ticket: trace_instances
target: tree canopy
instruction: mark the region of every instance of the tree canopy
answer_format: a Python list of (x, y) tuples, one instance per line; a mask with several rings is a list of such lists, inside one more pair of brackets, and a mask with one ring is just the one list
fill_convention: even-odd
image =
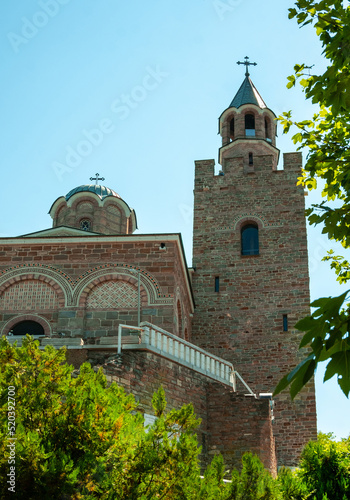
[[(300, 84), (307, 100), (318, 105), (318, 110), (313, 116), (301, 121), (293, 121), (291, 110), (278, 117), (286, 134), (293, 125), (298, 129), (292, 138), (298, 149), (307, 148), (308, 152), (306, 162), (299, 182), (311, 190), (317, 188), (317, 181), (321, 179), (324, 184), (322, 194), (323, 200), (307, 209), (308, 223), (323, 226), (322, 232), (330, 239), (340, 243), (347, 251), (350, 246), (350, 9), (348, 0), (324, 0), (320, 1), (300, 0), (295, 3), (295, 7), (289, 9), (289, 18), (294, 18), (301, 27), (312, 23), (321, 42), (328, 66), (322, 74), (310, 74), (311, 66), (305, 62), (295, 65), (294, 74), (288, 77), (287, 88)], [(312, 377), (319, 362), (327, 361), (324, 382), (336, 375), (339, 386), (347, 398), (350, 391), (350, 319), (349, 290), (336, 297), (323, 297), (314, 301), (311, 305), (315, 309), (312, 314), (297, 323), (296, 328), (305, 333), (300, 345), (300, 349), (306, 348), (304, 360), (282, 379), (275, 390), (276, 395), (290, 384), (290, 393), (293, 398)], [(350, 279), (350, 263), (346, 257), (334, 255), (332, 249), (324, 259), (330, 261), (340, 283), (347, 283)]]
[[(180, 409), (165, 413), (166, 403), (162, 387), (153, 397), (154, 410), (157, 420), (149, 429), (145, 429), (142, 414), (137, 412), (134, 397), (125, 393), (124, 389), (113, 383), (109, 387), (101, 370), (95, 372), (88, 363), (83, 364), (76, 376), (72, 377), (73, 367), (65, 363), (65, 349), (55, 350), (51, 345), (40, 351), (38, 342), (28, 338), (23, 341), (23, 348), (14, 348), (3, 337), (0, 341), (0, 392), (1, 396), (0, 431), (0, 484), (1, 498), (9, 498), (7, 481), (10, 470), (9, 455), (9, 444), (15, 443), (15, 499), (77, 498), (130, 499), (176, 498), (179, 491), (192, 489), (195, 477), (199, 478), (198, 445), (194, 432), (200, 421), (195, 417), (192, 405), (185, 405)], [(9, 433), (8, 421), (15, 412), (16, 429)]]
[[(30, 500), (68, 499), (149, 500), (293, 500), (317, 499), (344, 500), (343, 492), (349, 492), (350, 464), (350, 439), (335, 443), (330, 436), (320, 436), (318, 443), (310, 443), (303, 452), (300, 470), (294, 472), (283, 468), (276, 479), (271, 476), (257, 456), (250, 453), (243, 454), (241, 471), (234, 469), (228, 472), (221, 455), (216, 455), (202, 476), (198, 458), (200, 451), (195, 433), (199, 421), (195, 416), (191, 405), (166, 412), (165, 391), (161, 388), (153, 395), (153, 407), (157, 420), (145, 429), (143, 415), (138, 411), (134, 398), (113, 382), (109, 387), (101, 370), (95, 372), (87, 362), (77, 371), (65, 362), (65, 348), (57, 350), (50, 346), (41, 351), (37, 342), (28, 337), (20, 348), (10, 345), (6, 339), (0, 339), (0, 499), (12, 498)], [(15, 430), (9, 425), (15, 412)], [(323, 496), (318, 495), (319, 488)]]

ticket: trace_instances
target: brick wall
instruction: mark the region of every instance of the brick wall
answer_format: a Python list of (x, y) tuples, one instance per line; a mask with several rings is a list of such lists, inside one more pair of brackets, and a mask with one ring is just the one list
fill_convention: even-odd
[[(144, 413), (154, 414), (151, 402), (153, 393), (162, 385), (166, 394), (167, 404), (167, 410), (178, 409), (185, 404), (192, 403), (197, 416), (202, 419), (198, 432), (198, 439), (202, 449), (201, 460), (203, 465), (207, 464), (217, 452), (221, 452), (228, 468), (241, 466), (241, 457), (244, 451), (252, 451), (258, 454), (266, 467), (275, 472), (275, 457), (268, 400), (258, 400), (233, 393), (229, 387), (213, 381), (198, 373), (152, 353), (135, 351), (131, 352), (124, 351), (122, 355), (122, 363), (118, 366), (109, 362), (115, 354), (111, 351), (88, 350), (87, 360), (94, 366), (103, 366), (108, 382), (115, 382), (124, 387), (127, 392), (134, 395), (138, 404), (138, 409)], [(68, 355), (70, 360), (77, 366), (77, 360), (74, 356), (74, 350), (69, 350)]]

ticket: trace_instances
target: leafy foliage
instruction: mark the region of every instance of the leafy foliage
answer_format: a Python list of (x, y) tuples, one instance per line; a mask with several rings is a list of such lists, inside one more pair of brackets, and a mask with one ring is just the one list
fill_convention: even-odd
[[(307, 213), (309, 224), (322, 224), (323, 228), (322, 232), (330, 239), (341, 243), (346, 250), (350, 247), (350, 68), (350, 9), (348, 0), (324, 0), (320, 1), (298, 0), (293, 8), (289, 9), (289, 18), (295, 18), (301, 27), (312, 23), (322, 44), (323, 53), (329, 65), (323, 74), (309, 75), (311, 67), (304, 63), (295, 65), (293, 75), (289, 77), (287, 87), (291, 88), (299, 81), (306, 98), (319, 105), (319, 110), (309, 119), (294, 123), (290, 110), (279, 117), (286, 134), (292, 125), (297, 126), (297, 132), (293, 136), (294, 143), (298, 145), (298, 149), (308, 148), (307, 160), (299, 182), (311, 190), (317, 188), (317, 179), (322, 179), (324, 183), (322, 195), (324, 200), (308, 209)], [(336, 375), (341, 389), (347, 397), (350, 391), (350, 341), (349, 337), (350, 311), (346, 293), (338, 297), (321, 298), (311, 305), (318, 309), (314, 313), (297, 324), (297, 328), (306, 332), (300, 346), (309, 348), (304, 360), (290, 373), (284, 377), (276, 389), (275, 395), (289, 384), (292, 397), (296, 395), (311, 377), (320, 361), (328, 361), (325, 381)], [(341, 256), (335, 256), (331, 250), (324, 260), (329, 260), (338, 277), (338, 282), (345, 283), (350, 279), (349, 261)]]
[(300, 468), (298, 475), (311, 494), (313, 499), (318, 500), (345, 500), (350, 498), (350, 438), (337, 443), (332, 438), (332, 434), (320, 434), (317, 442), (310, 442), (303, 450), (300, 462)]
[(155, 409), (159, 417), (152, 427), (145, 431), (141, 414), (136, 411), (135, 399), (114, 383), (107, 387), (106, 379), (101, 370), (96, 373), (88, 364), (83, 364), (76, 378), (71, 377), (72, 368), (65, 363), (65, 349), (57, 350), (49, 346), (43, 351), (39, 349), (39, 344), (28, 337), (21, 348), (12, 347), (3, 337), (0, 341), (0, 494), (1, 498), (7, 498), (8, 450), (7, 404), (8, 386), (15, 386), (16, 399), (16, 499), (82, 498), (129, 499), (177, 498), (178, 493), (193, 489), (192, 476), (199, 477), (198, 454), (199, 450), (194, 431), (198, 424), (191, 404), (165, 414), (165, 396), (162, 388), (154, 395)]

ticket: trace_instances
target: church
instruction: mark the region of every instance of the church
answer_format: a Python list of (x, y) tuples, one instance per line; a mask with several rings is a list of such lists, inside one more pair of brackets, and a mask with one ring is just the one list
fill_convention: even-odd
[(0, 239), (0, 333), (20, 345), (23, 335), (29, 333), (39, 340), (41, 345), (67, 346), (67, 360), (77, 368), (86, 360), (96, 367), (103, 366), (108, 382), (115, 381), (134, 395), (147, 424), (154, 419), (151, 398), (160, 385), (164, 386), (169, 409), (192, 403), (201, 422), (198, 432), (203, 466), (216, 454), (222, 453), (228, 467), (238, 466), (245, 450), (257, 453), (266, 467), (273, 473), (282, 465), (296, 467), (302, 447), (311, 439), (316, 439), (316, 409), (314, 385), (311, 381), (292, 402), (287, 390), (272, 400), (272, 393), (280, 378), (299, 362), (298, 346), (302, 335), (293, 326), (309, 312), (309, 282), (304, 190), (297, 182), (302, 166), (301, 153), (285, 153), (280, 167), (276, 136), (276, 115), (266, 104), (251, 80), (248, 69), (250, 64), (247, 57), (245, 78), (232, 101), (219, 117), (219, 131), (222, 141), (218, 156), (220, 171), (216, 175), (214, 159), (195, 161), (193, 247), (193, 264), (188, 268), (180, 234), (136, 234), (137, 214), (118, 193), (103, 184), (99, 174), (90, 178), (91, 183), (74, 188), (54, 201), (49, 211), (53, 222), (51, 228), (21, 236)]

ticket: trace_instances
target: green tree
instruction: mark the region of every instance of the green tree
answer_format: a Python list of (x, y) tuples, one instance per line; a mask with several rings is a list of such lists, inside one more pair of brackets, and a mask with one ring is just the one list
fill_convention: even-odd
[(145, 431), (142, 416), (137, 412), (134, 398), (114, 383), (107, 387), (106, 379), (101, 370), (95, 372), (88, 363), (83, 364), (75, 377), (71, 376), (73, 368), (65, 363), (65, 349), (56, 350), (50, 346), (41, 351), (37, 342), (28, 337), (21, 348), (12, 347), (3, 337), (0, 342), (0, 498), (9, 498), (8, 483), (10, 468), (10, 449), (7, 445), (13, 443), (8, 424), (14, 411), (16, 415), (15, 450), (15, 498), (22, 499), (82, 498), (109, 499), (162, 499), (195, 498), (194, 488), (199, 481), (198, 446), (194, 431), (200, 421), (195, 418), (192, 405), (183, 406), (180, 410), (165, 411), (166, 404), (163, 389), (158, 390), (153, 399), (154, 410), (158, 418), (153, 426)]
[(293, 471), (290, 469), (282, 467), (279, 471), (277, 480), (282, 497), (280, 497), (284, 500), (305, 500), (311, 496), (308, 492), (308, 489), (305, 484), (299, 476), (297, 471)]
[(346, 500), (350, 498), (350, 438), (335, 442), (331, 434), (325, 434), (319, 433), (317, 442), (311, 442), (307, 444), (302, 453), (300, 461), (300, 470), (297, 472), (299, 477), (309, 492), (310, 496), (313, 500)]
[[(287, 87), (291, 88), (299, 81), (307, 100), (319, 105), (318, 111), (311, 118), (294, 123), (290, 110), (279, 117), (286, 134), (292, 125), (297, 126), (297, 132), (293, 136), (294, 143), (298, 145), (298, 149), (308, 148), (307, 160), (299, 182), (311, 190), (317, 188), (317, 180), (321, 179), (324, 184), (322, 195), (324, 199), (307, 210), (309, 224), (321, 224), (323, 228), (322, 232), (330, 239), (341, 243), (346, 250), (350, 248), (350, 56), (350, 9), (348, 0), (324, 0), (320, 1), (300, 0), (295, 3), (295, 8), (289, 9), (289, 18), (295, 18), (301, 27), (312, 23), (322, 44), (324, 55), (328, 63), (327, 69), (321, 74), (308, 75), (310, 68), (305, 63), (294, 66), (295, 74), (289, 77)], [(296, 327), (305, 334), (299, 348), (307, 348), (305, 357), (299, 365), (282, 379), (275, 391), (276, 395), (291, 383), (290, 392), (293, 399), (312, 376), (319, 362), (328, 361), (324, 381), (336, 376), (341, 389), (348, 398), (350, 390), (350, 306), (348, 301), (350, 289), (337, 297), (324, 297), (315, 301), (310, 305), (316, 309), (311, 315), (298, 322)], [(348, 260), (330, 251), (324, 260), (329, 260), (341, 283), (350, 281), (350, 265)]]

